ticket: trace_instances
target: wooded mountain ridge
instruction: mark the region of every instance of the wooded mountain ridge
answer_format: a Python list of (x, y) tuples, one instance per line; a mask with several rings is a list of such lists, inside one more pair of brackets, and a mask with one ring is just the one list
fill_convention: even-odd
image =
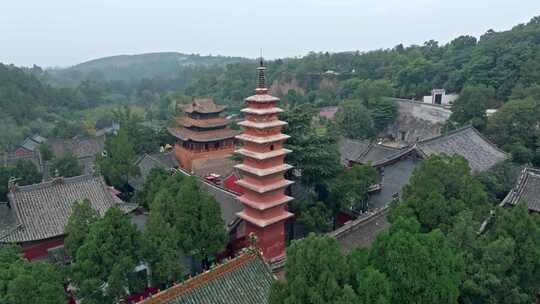
[[(0, 136), (0, 146), (11, 146), (33, 132), (50, 135), (58, 125), (70, 125), (69, 130), (93, 128), (98, 120), (110, 120), (110, 107), (121, 105), (136, 106), (145, 119), (165, 121), (174, 116), (175, 104), (189, 101), (192, 96), (212, 96), (219, 103), (228, 105), (232, 114), (242, 106), (244, 98), (252, 93), (255, 60), (231, 57), (188, 55), (177, 53), (152, 53), (137, 55), (115, 56), (93, 60), (66, 69), (44, 70), (38, 67), (23, 70), (13, 66), (1, 66), (0, 71), (0, 98), (2, 125), (13, 132)], [(449, 92), (460, 93), (466, 86), (486, 86), (497, 100), (488, 104), (501, 104), (540, 83), (540, 16), (531, 19), (528, 23), (517, 25), (510, 30), (498, 32), (489, 30), (478, 39), (471, 36), (461, 36), (444, 45), (432, 40), (420, 45), (404, 46), (400, 44), (390, 49), (383, 49), (366, 52), (312, 53), (300, 58), (286, 58), (267, 61), (269, 83), (279, 88), (278, 96), (291, 107), (302, 104), (311, 104), (317, 106), (336, 105), (351, 99), (366, 99), (373, 89), (380, 95), (405, 98), (418, 98), (429, 93), (432, 88), (444, 88)], [(77, 127), (82, 121), (87, 125)]]
[(87, 61), (67, 68), (51, 69), (46, 69), (50, 76), (49, 81), (58, 86), (74, 86), (85, 80), (91, 80), (100, 82), (115, 81), (136, 82), (146, 78), (165, 78), (165, 79), (178, 77), (179, 71), (186, 68), (205, 67), (213, 65), (224, 65), (248, 60), (240, 57), (214, 56), (210, 55), (186, 54), (176, 52), (155, 52), (153, 53), (147, 53), (131, 55), (119, 55), (100, 58)]

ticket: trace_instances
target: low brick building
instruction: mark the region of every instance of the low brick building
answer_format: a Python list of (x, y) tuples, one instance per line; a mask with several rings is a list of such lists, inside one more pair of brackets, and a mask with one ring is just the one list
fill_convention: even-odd
[(71, 214), (75, 202), (88, 199), (93, 209), (102, 215), (110, 208), (116, 207), (127, 213), (135, 209), (136, 205), (125, 203), (111, 193), (111, 190), (100, 176), (85, 175), (69, 178), (56, 178), (50, 181), (26, 186), (11, 186), (8, 196), (8, 202), (0, 205), (0, 243), (17, 243), (22, 247), (25, 257), (29, 260), (46, 259), (53, 256), (55, 252), (61, 252), (65, 235), (65, 227)]

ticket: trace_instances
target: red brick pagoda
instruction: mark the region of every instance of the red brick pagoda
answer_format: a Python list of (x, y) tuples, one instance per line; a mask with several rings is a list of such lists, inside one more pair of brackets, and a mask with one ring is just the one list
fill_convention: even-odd
[(205, 98), (194, 98), (192, 103), (183, 106), (182, 109), (186, 115), (176, 118), (177, 126), (173, 128), (169, 128), (169, 133), (177, 139), (175, 146), (175, 155), (182, 168), (191, 173), (193, 161), (197, 159), (224, 157), (231, 155), (234, 151), (234, 138), (239, 132), (228, 128), (229, 120), (219, 115), (225, 108), (225, 106), (216, 105), (210, 96)]
[(243, 163), (236, 166), (242, 173), (242, 179), (236, 182), (244, 189), (244, 194), (238, 198), (244, 206), (244, 210), (236, 214), (246, 222), (246, 235), (253, 233), (257, 236), (259, 245), (266, 260), (271, 262), (285, 256), (285, 233), (284, 222), (294, 215), (287, 211), (287, 203), (294, 198), (285, 195), (285, 188), (294, 182), (284, 179), (284, 173), (293, 166), (284, 163), (285, 156), (292, 151), (283, 148), (283, 144), (289, 136), (281, 133), (282, 127), (288, 123), (278, 120), (278, 114), (284, 111), (276, 106), (279, 98), (269, 95), (266, 87), (265, 74), (266, 69), (261, 60), (261, 66), (257, 68), (258, 74), (258, 82), (255, 95), (246, 98), (247, 107), (242, 110), (246, 119), (238, 124), (244, 128), (244, 133), (235, 137), (243, 142), (243, 147), (235, 152), (243, 156)]

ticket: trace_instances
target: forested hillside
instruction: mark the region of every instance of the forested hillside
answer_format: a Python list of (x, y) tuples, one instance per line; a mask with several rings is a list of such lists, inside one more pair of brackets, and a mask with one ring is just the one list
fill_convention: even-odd
[[(432, 40), (421, 45), (403, 46), (366, 52), (312, 53), (300, 58), (285, 58), (267, 62), (272, 93), (281, 97), (287, 105), (292, 106), (308, 103), (315, 106), (336, 105), (343, 101), (362, 100), (364, 108), (356, 111), (370, 111), (374, 126), (360, 136), (372, 135), (385, 125), (380, 125), (381, 117), (388, 122), (395, 116), (395, 109), (388, 103), (380, 103), (380, 95), (407, 98), (418, 98), (429, 93), (432, 88), (444, 88), (449, 92), (460, 93), (465, 87), (464, 96), (456, 105), (457, 114), (452, 119), (451, 128), (470, 123), (482, 130), (488, 123), (483, 111), (489, 107), (498, 107), (512, 99), (523, 99), (540, 81), (540, 17), (535, 17), (525, 24), (518, 25), (507, 31), (495, 32), (490, 30), (478, 39), (471, 36), (461, 36), (444, 45)], [(233, 57), (216, 57), (167, 53), (155, 53), (130, 56), (116, 56), (94, 60), (61, 70), (44, 71), (35, 67), (24, 72), (13, 67), (2, 66), (1, 84), (3, 125), (18, 127), (0, 140), (1, 145), (10, 144), (34, 130), (51, 134), (57, 121), (74, 124), (78, 130), (84, 129), (83, 123), (95, 126), (97, 122), (110, 120), (110, 109), (103, 108), (120, 105), (136, 106), (146, 120), (165, 122), (173, 116), (176, 103), (189, 101), (192, 96), (213, 96), (217, 102), (228, 105), (230, 113), (234, 113), (243, 105), (243, 98), (252, 94), (255, 61)], [(509, 151), (519, 150), (523, 159), (532, 159), (537, 143), (535, 137), (517, 141), (510, 147), (505, 147)], [(70, 88), (71, 89), (54, 89), (42, 82)], [(77, 110), (87, 111), (80, 114)]]
[[(503, 101), (507, 100), (515, 87), (527, 87), (540, 81), (540, 17), (535, 17), (526, 24), (520, 24), (507, 31), (497, 32), (490, 30), (478, 39), (471, 36), (461, 36), (444, 45), (432, 40), (426, 42), (420, 46), (415, 45), (407, 47), (399, 44), (393, 48), (366, 52), (320, 53), (313, 53), (298, 59), (286, 59), (269, 62), (269, 69), (272, 81), (291, 84), (300, 95), (305, 95), (307, 101), (318, 101), (322, 103), (335, 102), (350, 95), (348, 82), (354, 79), (389, 80), (395, 88), (396, 96), (406, 98), (420, 97), (429, 93), (432, 88), (444, 88), (451, 92), (460, 92), (464, 86), (476, 84), (486, 85), (495, 89), (497, 98)], [(224, 72), (208, 71), (186, 89), (186, 92), (197, 94), (211, 94), (223, 100), (238, 100), (240, 95), (245, 96), (246, 92), (238, 92), (250, 88), (252, 72), (252, 67), (248, 64), (235, 64), (228, 66)]]
[(209, 56), (191, 55), (173, 52), (161, 52), (133, 55), (121, 55), (102, 58), (89, 61), (64, 69), (54, 69), (48, 70), (49, 81), (58, 86), (75, 86), (85, 80), (89, 80), (98, 82), (121, 81), (128, 83), (136, 83), (143, 79), (160, 78), (164, 80), (182, 77), (195, 73), (198, 69), (214, 65), (224, 65), (239, 62), (247, 60), (239, 57)]
[(85, 82), (74, 89), (57, 89), (39, 80), (34, 74), (40, 73), (41, 69), (34, 67), (31, 73), (16, 67), (0, 64), (0, 129), (5, 131), (0, 133), (0, 147), (4, 148), (20, 141), (23, 136), (35, 132), (43, 132), (53, 129), (63, 118), (75, 111), (95, 107), (104, 101), (103, 96), (100, 91), (89, 82)]

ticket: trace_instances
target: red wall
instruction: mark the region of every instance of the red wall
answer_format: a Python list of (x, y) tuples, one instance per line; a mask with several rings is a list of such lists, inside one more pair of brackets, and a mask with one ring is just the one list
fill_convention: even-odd
[(235, 175), (230, 175), (230, 176), (226, 178), (223, 182), (223, 185), (226, 189), (239, 194), (244, 194), (243, 188), (239, 186), (236, 184), (237, 178)]
[(23, 243), (21, 244), (25, 258), (30, 261), (46, 257), (48, 256), (48, 249), (64, 245), (64, 239), (62, 235), (61, 237), (40, 241), (29, 243)]
[(15, 155), (21, 157), (19, 156), (24, 156), (32, 153), (28, 150), (24, 148), (20, 147), (15, 150)]

